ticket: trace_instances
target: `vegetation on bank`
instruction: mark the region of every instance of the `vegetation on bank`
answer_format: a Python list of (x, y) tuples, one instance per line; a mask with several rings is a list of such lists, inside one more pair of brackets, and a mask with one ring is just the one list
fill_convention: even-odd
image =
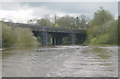
[(14, 25), (14, 27), (6, 25), (6, 24), (2, 22), (2, 46), (3, 48), (10, 47), (36, 47), (38, 43), (37, 44), (37, 39), (36, 38), (30, 30), (31, 29), (26, 28), (22, 29), (24, 28), (16, 27)]
[(90, 25), (91, 26), (90, 29), (87, 30), (87, 39), (85, 43), (88, 44), (99, 45), (103, 44), (116, 45), (118, 44), (118, 20), (113, 19), (115, 18), (110, 14), (111, 13), (107, 11), (101, 8), (101, 9), (94, 13), (94, 18), (91, 20)]

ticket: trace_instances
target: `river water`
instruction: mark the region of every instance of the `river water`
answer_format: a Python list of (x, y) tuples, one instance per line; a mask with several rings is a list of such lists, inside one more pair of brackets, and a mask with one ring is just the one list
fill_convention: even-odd
[(7, 49), (2, 51), (3, 55), (2, 56), (2, 76), (5, 77), (118, 77), (118, 47), (116, 46), (106, 47), (102, 47), (96, 46), (98, 47), (90, 46), (57, 46), (53, 47), (42, 47), (35, 49), (28, 49), (24, 50), (18, 49)]

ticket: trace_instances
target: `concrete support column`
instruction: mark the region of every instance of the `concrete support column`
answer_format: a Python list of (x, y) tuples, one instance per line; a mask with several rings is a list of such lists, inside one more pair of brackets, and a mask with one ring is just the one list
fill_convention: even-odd
[(76, 42), (76, 34), (71, 33), (70, 36), (70, 38), (71, 44), (75, 44)]
[(42, 45), (47, 45), (48, 43), (48, 32), (42, 32)]

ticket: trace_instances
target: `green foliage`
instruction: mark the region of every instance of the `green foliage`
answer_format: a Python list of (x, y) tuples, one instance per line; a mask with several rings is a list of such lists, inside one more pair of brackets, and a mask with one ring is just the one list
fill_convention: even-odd
[[(88, 21), (89, 21), (89, 18), (84, 15), (82, 15), (78, 17), (78, 22), (77, 22), (78, 26), (80, 26), (80, 28), (82, 28), (82, 29), (87, 29), (88, 28)], [(79, 28), (79, 27), (78, 28)]]
[(99, 10), (94, 13), (94, 17), (91, 23), (91, 26), (100, 25), (104, 24), (106, 22), (114, 19), (110, 12), (106, 10), (103, 9), (103, 8), (99, 8), (101, 9)]
[(90, 24), (91, 28), (87, 31), (87, 38), (86, 42), (92, 44), (117, 44), (118, 42), (118, 32), (117, 28), (118, 30), (117, 20), (114, 20), (112, 15), (107, 11), (103, 9), (98, 10), (97, 12), (95, 12), (93, 20), (91, 22), (91, 26)]
[(38, 22), (35, 24), (42, 26), (53, 26), (51, 21), (48, 19), (44, 19), (44, 18), (36, 21)]
[(70, 29), (87, 29), (89, 25), (88, 21), (88, 17), (87, 17), (84, 15), (82, 15), (76, 18), (68, 15), (66, 15), (62, 17), (56, 18), (56, 14), (54, 20), (53, 19), (51, 23), (51, 21), (48, 17), (40, 19), (31, 19), (26, 22), (29, 24), (34, 24), (42, 26), (49, 26), (58, 27), (62, 27)]
[[(109, 24), (108, 23), (106, 23), (106, 26), (108, 26), (107, 30), (106, 31), (109, 34), (110, 37), (109, 38), (108, 42), (107, 42), (108, 44), (118, 44), (118, 21), (117, 20), (113, 20), (113, 21), (109, 22)], [(109, 25), (109, 26), (108, 25)]]
[(71, 17), (67, 15), (68, 16), (64, 16), (56, 20), (56, 23), (60, 26), (58, 27), (71, 28), (77, 28), (75, 27), (76, 19), (73, 17)]
[(55, 24), (54, 27), (58, 27), (58, 24)]
[(39, 35), (37, 38), (39, 45), (42, 45), (42, 39)]
[(2, 34), (3, 38), (2, 37), (3, 41), (2, 39), (3, 43), (3, 47), (36, 47), (38, 43), (37, 44), (37, 39), (35, 38), (33, 34), (30, 30), (31, 29), (25, 28), (15, 27), (7, 26), (6, 24), (2, 23), (2, 32), (3, 30)]
[(70, 44), (70, 37), (64, 37), (62, 40), (63, 44)]
[(107, 34), (103, 34), (105, 35), (100, 35), (95, 38), (92, 38), (90, 42), (92, 44), (106, 44), (109, 38), (109, 35)]

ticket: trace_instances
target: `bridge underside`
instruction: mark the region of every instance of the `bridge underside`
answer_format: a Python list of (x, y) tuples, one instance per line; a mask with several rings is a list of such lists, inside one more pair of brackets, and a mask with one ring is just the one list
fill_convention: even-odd
[[(52, 44), (52, 45), (60, 45), (63, 44), (63, 40), (65, 37), (68, 37), (69, 38), (69, 42), (67, 44), (72, 44), (73, 46), (74, 44), (82, 44), (85, 41), (86, 34), (75, 34), (75, 33), (61, 33), (61, 32), (54, 33), (54, 32), (39, 32), (39, 31), (33, 31), (34, 35), (37, 37), (40, 37), (41, 38), (42, 45), (48, 45), (48, 44)], [(48, 43), (48, 41), (50, 42)], [(50, 40), (50, 41), (49, 41)]]

